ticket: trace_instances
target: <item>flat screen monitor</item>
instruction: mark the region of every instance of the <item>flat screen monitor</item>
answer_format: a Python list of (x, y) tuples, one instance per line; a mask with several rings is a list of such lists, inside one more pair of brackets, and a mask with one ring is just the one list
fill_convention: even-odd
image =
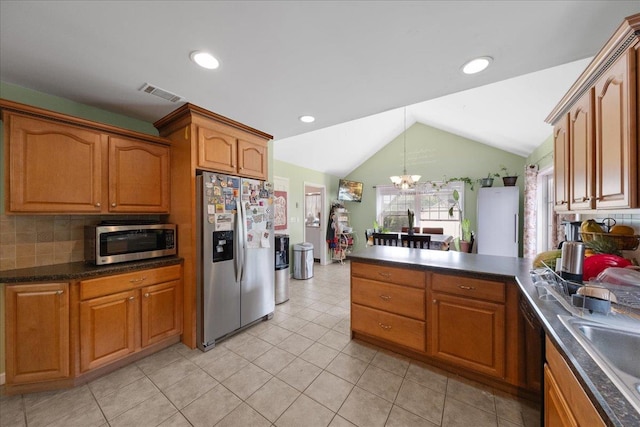
[(344, 201), (361, 202), (362, 196), (363, 187), (363, 183), (359, 182), (340, 179), (339, 182), (338, 201)]

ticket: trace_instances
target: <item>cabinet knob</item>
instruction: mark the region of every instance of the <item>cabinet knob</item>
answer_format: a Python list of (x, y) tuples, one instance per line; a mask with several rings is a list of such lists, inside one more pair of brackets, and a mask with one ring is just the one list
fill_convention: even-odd
[(101, 207), (101, 203), (100, 202), (96, 202), (98, 203), (95, 203), (95, 207)]
[(130, 301), (132, 301), (136, 298), (132, 296), (127, 299)]
[(112, 207), (116, 207), (117, 206), (115, 202), (111, 204)]
[(57, 295), (61, 295), (65, 292), (63, 290), (59, 290), (57, 291), (56, 292)]
[(147, 298), (151, 295), (149, 293), (145, 293), (144, 296), (146, 298)]
[(437, 300), (435, 299), (432, 300), (433, 304), (437, 304)]

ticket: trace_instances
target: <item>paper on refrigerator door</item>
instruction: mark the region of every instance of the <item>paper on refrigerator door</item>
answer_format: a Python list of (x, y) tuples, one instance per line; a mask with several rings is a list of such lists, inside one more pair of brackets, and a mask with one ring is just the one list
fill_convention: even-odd
[(234, 215), (230, 213), (225, 213), (221, 214), (215, 214), (215, 231), (229, 231), (233, 229), (234, 219)]

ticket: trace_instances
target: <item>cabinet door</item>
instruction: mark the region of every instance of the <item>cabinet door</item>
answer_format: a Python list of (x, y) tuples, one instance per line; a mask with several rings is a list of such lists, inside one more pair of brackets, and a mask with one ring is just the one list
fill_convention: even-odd
[(505, 309), (503, 305), (499, 304), (447, 295), (433, 292), (429, 310), (431, 322), (427, 322), (430, 340), (429, 354), (434, 357), (499, 378), (505, 378)]
[(117, 137), (111, 137), (109, 143), (109, 212), (142, 212), (165, 213), (169, 211), (170, 172), (169, 167), (169, 147)]
[(593, 196), (594, 182), (593, 130), (593, 91), (588, 91), (576, 104), (569, 113), (570, 169), (570, 205), (572, 210), (583, 209), (592, 209), (596, 204)]
[(5, 114), (4, 120), (9, 148), (8, 179), (9, 203), (8, 210), (15, 212), (79, 212), (92, 213), (101, 211), (102, 183), (102, 142), (106, 137), (98, 132), (34, 118), (10, 114)]
[(237, 141), (235, 137), (225, 133), (218, 129), (199, 126), (197, 132), (198, 166), (212, 171), (237, 174)]
[(173, 281), (145, 287), (141, 289), (141, 345), (144, 347), (153, 344), (171, 336), (178, 335), (182, 332), (182, 313), (181, 284), (180, 280)]
[(135, 351), (136, 303), (136, 290), (111, 295), (88, 300), (80, 303), (80, 359), (81, 371), (86, 371), (106, 364), (121, 358)]
[(635, 50), (631, 48), (627, 54), (622, 56), (600, 77), (595, 86), (596, 156), (596, 208), (633, 208), (638, 206), (638, 156), (637, 129), (635, 103), (632, 99), (636, 93), (635, 80), (630, 78), (629, 67), (635, 64)]
[(554, 170), (555, 192), (555, 211), (567, 211), (569, 208), (569, 170), (568, 153), (569, 145), (568, 122), (568, 116), (556, 124), (553, 135), (554, 139)]
[(558, 386), (548, 365), (544, 365), (544, 379), (545, 383), (544, 398), (544, 426), (553, 427), (577, 427), (578, 425), (561, 391)]
[(245, 176), (265, 180), (267, 179), (267, 144), (263, 141), (251, 141), (244, 139), (238, 139), (238, 172), (241, 176)]
[(6, 384), (19, 384), (66, 378), (70, 376), (69, 355), (69, 285), (64, 283), (37, 285), (13, 285), (5, 287), (6, 307), (5, 319), (6, 345)]

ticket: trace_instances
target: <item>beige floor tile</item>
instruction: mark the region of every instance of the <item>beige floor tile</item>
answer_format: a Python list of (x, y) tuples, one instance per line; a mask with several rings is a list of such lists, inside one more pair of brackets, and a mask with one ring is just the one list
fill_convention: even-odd
[(271, 426), (271, 422), (269, 421), (244, 402), (237, 407), (217, 424), (216, 427), (236, 427), (240, 426), (247, 427), (267, 427)]
[(379, 350), (371, 362), (371, 364), (385, 370), (402, 377), (405, 376), (411, 360), (402, 355), (384, 350)]
[(109, 421), (110, 427), (127, 427), (131, 426), (142, 427), (147, 426), (154, 427), (163, 422), (175, 414), (177, 410), (163, 394), (157, 393), (150, 398)]
[(523, 409), (527, 409), (525, 405), (515, 397), (502, 392), (496, 392), (495, 396), (496, 412), (499, 418), (506, 420), (519, 425), (524, 425), (523, 414)]
[(338, 415), (359, 426), (384, 426), (392, 406), (392, 403), (385, 400), (371, 393), (356, 386), (352, 391), (338, 412)]
[(312, 309), (308, 307), (305, 307), (299, 311), (294, 315), (297, 317), (308, 321), (312, 321), (324, 313), (320, 312), (322, 311), (319, 311)]
[(369, 365), (358, 381), (356, 385), (388, 401), (393, 402), (403, 382), (403, 378), (394, 374), (371, 365)]
[(355, 340), (351, 340), (349, 343), (342, 351), (344, 353), (361, 360), (367, 363), (371, 362), (377, 353), (377, 347), (364, 342)]
[(327, 367), (326, 370), (354, 384), (356, 384), (360, 377), (367, 367), (367, 363), (343, 353), (339, 353), (336, 357)]
[(160, 427), (191, 427), (191, 425), (183, 415), (179, 412), (178, 412), (157, 426)]
[(255, 336), (259, 336), (266, 331), (275, 325), (270, 321), (262, 321), (250, 327), (246, 332), (250, 334)]
[(425, 419), (418, 416), (395, 405), (393, 405), (386, 424), (385, 427), (437, 427), (439, 424), (432, 423)]
[[(331, 308), (326, 311), (326, 313), (335, 316), (339, 318), (347, 318), (347, 321), (350, 314), (350, 310), (339, 306), (332, 306)], [(335, 329), (339, 324), (333, 327)]]
[(338, 415), (335, 415), (333, 419), (329, 425), (329, 427), (358, 427), (352, 423)]
[(244, 400), (248, 398), (252, 394), (272, 378), (271, 374), (257, 366), (253, 364), (249, 364), (222, 382), (222, 384), (237, 396)]
[(181, 358), (157, 370), (152, 371), (148, 376), (160, 390), (164, 390), (170, 386), (191, 374), (197, 371), (202, 371), (199, 367), (185, 358)]
[(296, 356), (284, 350), (274, 347), (252, 362), (273, 375), (275, 375), (279, 372), (296, 358)]
[[(58, 427), (81, 426), (85, 427), (100, 426), (104, 425), (106, 421), (96, 401), (92, 401), (88, 404), (83, 406), (77, 404), (73, 405), (72, 409), (61, 417), (52, 422), (48, 418), (45, 425), (49, 427)], [(36, 425), (36, 423), (31, 423), (28, 425)], [(13, 425), (7, 424), (9, 426)]]
[(225, 353), (219, 358), (212, 360), (201, 368), (204, 370), (215, 379), (220, 382), (224, 381), (227, 378), (240, 370), (249, 364), (249, 361), (230, 351)]
[(163, 391), (163, 392), (178, 409), (182, 409), (193, 401), (218, 385), (218, 381), (214, 379), (205, 372), (201, 370), (199, 370), (178, 381)]
[(278, 325), (284, 321), (290, 318), (291, 316), (281, 311), (275, 311), (274, 314), (273, 318), (270, 320), (273, 324)]
[(22, 395), (6, 396), (2, 396), (0, 396), (0, 426), (25, 426), (26, 424), (25, 413)]
[(263, 333), (259, 335), (259, 338), (273, 345), (277, 345), (281, 343), (285, 339), (291, 335), (292, 335), (292, 332), (277, 325), (274, 325), (273, 327)]
[(351, 341), (350, 335), (346, 335), (333, 330), (330, 330), (324, 335), (316, 341), (340, 351)]
[(305, 307), (297, 304), (294, 302), (290, 300), (290, 301), (280, 304), (276, 307), (276, 311), (285, 313), (290, 315), (294, 315), (304, 309)]
[[(220, 358), (231, 351), (221, 345), (217, 345), (204, 352), (198, 349), (191, 353), (187, 359), (201, 368), (215, 360)], [(181, 354), (185, 354), (182, 351)]]
[(250, 361), (254, 360), (272, 348), (273, 348), (273, 345), (263, 340), (256, 337), (252, 337), (252, 339), (247, 342), (233, 351), (238, 354), (244, 358)]
[(342, 320), (332, 328), (332, 329), (344, 334), (349, 334), (351, 330), (350, 323), (349, 314), (349, 310), (346, 310), (341, 308), (339, 309), (346, 313), (347, 314), (343, 315), (343, 320)]
[(405, 378), (444, 394), (446, 391), (446, 387), (448, 379), (445, 372), (436, 368), (417, 361), (411, 361), (406, 373)]
[(108, 395), (129, 384), (145, 376), (144, 373), (140, 370), (136, 364), (131, 364), (93, 381), (88, 384), (91, 391), (96, 398)]
[[(498, 418), (498, 427), (520, 427), (523, 425), (515, 423), (501, 418)], [(539, 421), (538, 423), (538, 427), (540, 425)]]
[(322, 370), (316, 366), (300, 358), (297, 358), (277, 374), (278, 378), (300, 391), (304, 391), (313, 381), (318, 376)]
[(227, 349), (234, 351), (248, 342), (253, 339), (255, 339), (255, 337), (245, 331), (242, 331), (220, 342), (220, 346)]
[(277, 378), (273, 378), (247, 399), (246, 402), (263, 416), (274, 423), (282, 414), (298, 397), (301, 393), (299, 391)]
[(161, 368), (184, 357), (178, 353), (171, 348), (168, 348), (159, 352), (149, 356), (136, 362), (137, 366), (147, 375), (153, 371)]
[(113, 393), (102, 397), (98, 399), (98, 403), (107, 419), (109, 421), (147, 399), (160, 392), (146, 376), (126, 386), (119, 389)]
[(491, 388), (475, 382), (459, 377), (449, 377), (447, 385), (447, 390), (446, 395), (459, 401), (487, 412), (496, 413), (496, 410), (494, 398)]
[(61, 418), (78, 406), (83, 407), (91, 404), (94, 399), (88, 387), (85, 385), (71, 389), (58, 391), (52, 397), (35, 406), (27, 407), (26, 412), (27, 425), (36, 427), (46, 425)]
[(354, 386), (350, 383), (324, 370), (303, 393), (310, 397), (333, 411), (338, 411)]
[(341, 320), (340, 318), (326, 313), (324, 313), (312, 320), (312, 322), (318, 324), (327, 328), (332, 328), (340, 322)]
[(334, 416), (333, 412), (308, 397), (304, 395), (300, 395), (296, 401), (281, 415), (275, 423), (276, 427), (298, 427), (302, 426), (309, 427), (324, 427), (328, 426)]
[(438, 425), (441, 423), (444, 407), (445, 395), (435, 391), (420, 384), (410, 381), (405, 378), (396, 398), (395, 404), (406, 410), (426, 419), (431, 422)]
[(296, 332), (309, 322), (305, 320), (294, 316), (289, 316), (289, 318), (279, 323), (279, 326), (288, 330), (292, 332)]
[[(334, 307), (334, 305), (321, 302), (318, 301), (313, 304), (310, 305), (309, 308), (320, 312), (326, 313), (326, 312)], [(340, 316), (335, 316), (338, 317)]]
[(492, 413), (481, 410), (463, 403), (448, 396), (446, 399), (442, 423), (442, 427), (466, 427), (472, 425), (475, 427), (497, 427), (497, 417), (495, 413)]
[(310, 339), (314, 341), (318, 340), (321, 337), (329, 331), (329, 329), (323, 326), (316, 324), (312, 322), (309, 322), (299, 330), (297, 333)]
[(181, 411), (191, 424), (196, 427), (205, 426), (209, 427), (215, 424), (221, 420), (243, 402), (240, 399), (220, 384), (213, 389), (203, 395), (190, 404)]
[(281, 349), (289, 352), (297, 356), (304, 352), (308, 348), (314, 343), (314, 341), (301, 335), (294, 333), (281, 342), (277, 347)]
[(316, 342), (303, 352), (300, 356), (303, 359), (321, 368), (326, 368), (329, 364), (339, 353), (338, 351), (322, 344)]

